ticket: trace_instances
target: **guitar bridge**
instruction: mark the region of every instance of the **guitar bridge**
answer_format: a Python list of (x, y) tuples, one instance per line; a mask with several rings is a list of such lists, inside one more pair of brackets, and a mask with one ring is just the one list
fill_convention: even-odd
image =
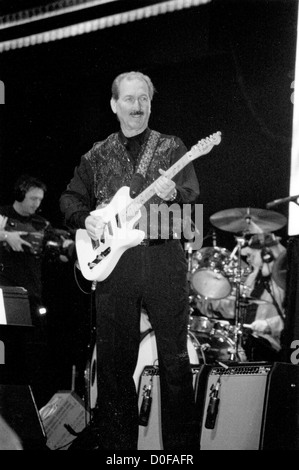
[(109, 246), (108, 248), (96, 256), (96, 257), (92, 262), (88, 263), (88, 267), (92, 269), (94, 267), (98, 264), (111, 252), (111, 248)]

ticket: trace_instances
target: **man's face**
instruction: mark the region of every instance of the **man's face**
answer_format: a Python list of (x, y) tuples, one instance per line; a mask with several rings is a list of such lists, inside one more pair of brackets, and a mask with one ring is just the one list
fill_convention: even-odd
[[(249, 247), (248, 247), (244, 250), (246, 250), (246, 259), (248, 264), (254, 267), (256, 267), (261, 266), (263, 262), (262, 259), (261, 254), (261, 250), (257, 249), (253, 249)], [(243, 249), (242, 252), (243, 254)]]
[(44, 191), (40, 188), (30, 188), (27, 192), (24, 199), (20, 204), (22, 211), (22, 215), (26, 216), (33, 215), (39, 207), (44, 197)]
[(147, 128), (151, 110), (151, 103), (147, 84), (142, 79), (130, 79), (132, 80), (124, 79), (120, 83), (118, 100), (111, 98), (111, 107), (113, 111), (118, 117), (122, 131), (128, 137), (139, 134)]

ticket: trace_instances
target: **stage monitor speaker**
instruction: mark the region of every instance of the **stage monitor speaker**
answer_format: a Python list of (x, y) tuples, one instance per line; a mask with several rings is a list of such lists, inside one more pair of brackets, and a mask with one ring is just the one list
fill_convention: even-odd
[[(145, 366), (140, 377), (138, 392), (138, 406), (140, 411), (142, 405), (144, 392), (151, 386), (151, 403), (150, 412), (147, 425), (145, 426), (139, 425), (138, 446), (138, 450), (163, 450), (162, 432), (161, 425), (161, 406), (160, 383), (159, 368), (154, 366)], [(195, 398), (196, 399), (198, 392), (198, 385), (201, 377), (204, 373), (204, 365), (192, 366), (193, 379), (193, 383)]]
[(86, 427), (90, 420), (90, 413), (86, 409), (82, 400), (74, 391), (58, 391), (40, 411), (40, 415), (44, 426), (47, 438), (47, 447), (51, 450), (68, 450), (77, 437)]
[(20, 440), (24, 450), (45, 450), (46, 439), (44, 430), (35, 402), (30, 386), (26, 385), (6, 385), (0, 385), (0, 415), (4, 421)]
[(299, 450), (299, 441), (298, 422), (299, 412), (298, 408), (299, 368), (291, 364), (283, 363), (242, 363), (225, 368), (216, 366), (212, 367), (208, 375), (206, 386), (206, 394), (203, 406), (200, 447), (201, 450)]

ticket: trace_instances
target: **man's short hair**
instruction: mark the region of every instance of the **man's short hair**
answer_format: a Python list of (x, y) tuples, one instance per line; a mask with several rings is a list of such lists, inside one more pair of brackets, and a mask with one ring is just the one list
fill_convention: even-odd
[(38, 178), (25, 174), (19, 177), (15, 183), (14, 188), (14, 194), (15, 200), (21, 202), (23, 201), (25, 197), (27, 192), (32, 188), (39, 188), (46, 192), (47, 188), (46, 184)]
[(149, 93), (150, 100), (152, 100), (155, 92), (155, 89), (151, 80), (148, 76), (140, 72), (136, 71), (132, 71), (130, 72), (126, 72), (119, 75), (113, 80), (111, 91), (112, 89), (112, 98), (118, 101), (119, 97), (119, 89), (121, 81), (125, 79), (129, 80), (138, 79), (143, 81), (147, 84)]

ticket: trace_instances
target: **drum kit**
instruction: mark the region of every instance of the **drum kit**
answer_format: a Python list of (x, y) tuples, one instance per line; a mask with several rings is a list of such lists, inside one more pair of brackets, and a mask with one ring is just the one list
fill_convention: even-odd
[[(188, 277), (190, 289), (189, 302), (189, 328), (188, 337), (192, 337), (192, 342), (197, 352), (200, 362), (211, 364), (231, 361), (236, 362), (242, 362), (247, 361), (246, 355), (242, 346), (244, 329), (251, 326), (244, 324), (244, 318), (248, 305), (265, 303), (265, 301), (247, 296), (244, 287), (244, 282), (253, 269), (246, 262), (241, 259), (241, 249), (247, 244), (248, 238), (255, 234), (268, 234), (280, 229), (287, 223), (285, 216), (274, 211), (252, 208), (237, 208), (220, 211), (210, 217), (210, 222), (215, 228), (235, 234), (236, 245), (232, 252), (222, 247), (217, 246), (216, 235), (213, 230), (213, 246), (204, 247), (197, 251), (193, 251), (190, 244), (185, 243), (188, 259)], [(273, 276), (279, 286), (285, 289), (286, 279), (286, 258), (284, 254), (274, 261), (273, 270)], [(218, 300), (232, 301), (233, 309), (232, 316), (228, 319), (218, 318), (222, 315), (212, 308)]]

